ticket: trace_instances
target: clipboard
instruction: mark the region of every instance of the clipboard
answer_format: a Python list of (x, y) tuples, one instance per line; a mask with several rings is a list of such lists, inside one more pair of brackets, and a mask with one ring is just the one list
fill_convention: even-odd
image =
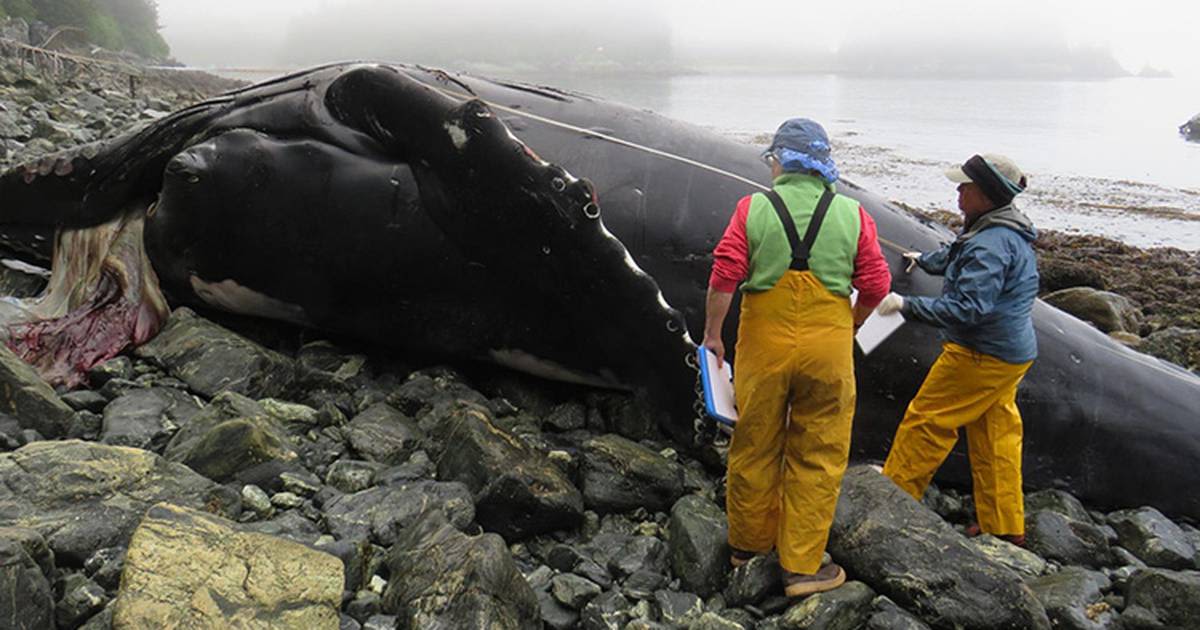
[(722, 361), (718, 362), (717, 358), (703, 346), (699, 346), (697, 352), (703, 390), (704, 403), (708, 415), (721, 424), (731, 428), (735, 426), (738, 418), (733, 390), (732, 369), (728, 362)]
[[(874, 311), (864, 322), (855, 335), (855, 339), (864, 355), (868, 355), (885, 340), (905, 323), (904, 317), (899, 312), (886, 315), (882, 315)], [(852, 290), (851, 303), (857, 303), (857, 290)]]

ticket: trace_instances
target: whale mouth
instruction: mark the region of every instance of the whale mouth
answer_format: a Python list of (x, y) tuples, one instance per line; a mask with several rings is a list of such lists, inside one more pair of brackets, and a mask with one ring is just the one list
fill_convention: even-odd
[(41, 294), (32, 298), (4, 298), (0, 303), (0, 338), (17, 356), (30, 365), (51, 385), (72, 388), (87, 383), (87, 370), (156, 335), (169, 316), (169, 308), (146, 254), (142, 237), (145, 212), (124, 212), (111, 221), (91, 227), (61, 229), (55, 234), (49, 282)]

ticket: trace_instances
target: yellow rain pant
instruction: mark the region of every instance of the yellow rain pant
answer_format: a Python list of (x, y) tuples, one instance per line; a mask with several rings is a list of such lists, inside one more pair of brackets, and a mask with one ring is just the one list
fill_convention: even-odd
[(935, 473), (957, 441), (959, 427), (966, 427), (977, 518), (982, 532), (998, 535), (1024, 535), (1024, 511), (1021, 468), (1023, 430), (1021, 418), (1015, 399), (1018, 385), (1032, 363), (1012, 364), (947, 341), (919, 391), (908, 407), (885, 463), (883, 473), (914, 498), (920, 499)]
[(728, 455), (727, 500), (730, 545), (741, 550), (764, 553), (777, 546), (782, 567), (790, 572), (811, 574), (819, 570), (848, 458), (855, 398), (852, 352), (853, 322), (848, 298), (832, 295), (811, 272), (788, 270), (771, 290), (743, 295), (733, 382), (739, 417)]

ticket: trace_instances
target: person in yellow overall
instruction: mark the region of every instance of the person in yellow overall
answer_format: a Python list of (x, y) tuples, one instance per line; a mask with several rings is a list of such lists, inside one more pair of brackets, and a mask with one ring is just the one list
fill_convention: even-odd
[(943, 349), (901, 421), (882, 472), (919, 501), (935, 473), (957, 441), (959, 428), (966, 427), (977, 521), (966, 534), (989, 533), (1023, 546), (1025, 530), (1021, 467), (1023, 427), (1016, 401), (1017, 386), (1036, 358), (1037, 348), (1031, 313), (1040, 283), (1032, 243), (1037, 234), (1030, 220), (1013, 205), (1013, 198), (1026, 188), (1026, 179), (1018, 167), (1004, 155), (977, 155), (946, 173), (958, 185), (959, 203), (966, 225), (955, 241), (938, 250), (922, 254), (914, 252), (903, 255), (928, 273), (944, 275), (943, 293), (938, 297), (904, 297), (890, 293), (879, 306), (879, 313), (901, 312), (906, 319), (941, 327), (945, 338)]
[[(727, 508), (732, 565), (739, 566), (755, 556), (777, 548), (787, 596), (799, 596), (835, 588), (845, 580), (845, 572), (835, 564), (821, 565), (848, 456), (856, 394), (852, 354), (853, 332), (887, 293), (892, 278), (878, 244), (875, 224), (858, 202), (833, 191), (838, 175), (825, 130), (812, 120), (797, 118), (782, 123), (763, 158), (772, 169), (773, 189), (742, 198), (715, 252), (706, 305), (704, 346), (723, 359), (725, 350), (720, 332), (739, 283), (743, 292), (734, 369), (734, 391), (739, 417), (728, 453)], [(859, 290), (856, 307), (850, 307), (851, 286)]]

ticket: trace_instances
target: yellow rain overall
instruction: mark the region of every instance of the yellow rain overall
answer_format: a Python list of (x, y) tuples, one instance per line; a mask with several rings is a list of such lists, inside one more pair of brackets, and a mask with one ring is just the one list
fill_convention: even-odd
[[(728, 454), (727, 505), (730, 544), (740, 550), (765, 553), (777, 547), (782, 567), (789, 572), (811, 574), (819, 570), (847, 462), (855, 400), (852, 351), (853, 319), (849, 298), (832, 293), (811, 270), (797, 270), (794, 263), (770, 290), (743, 294), (734, 371), (734, 387), (739, 417)], [(796, 252), (795, 225), (788, 235)]]
[(947, 341), (919, 391), (908, 407), (884, 466), (883, 473), (919, 501), (934, 474), (957, 442), (959, 427), (966, 427), (977, 517), (981, 531), (998, 535), (1023, 535), (1025, 528), (1021, 467), (1023, 432), (1021, 418), (1015, 401), (1018, 384), (1033, 362), (1013, 364)]

